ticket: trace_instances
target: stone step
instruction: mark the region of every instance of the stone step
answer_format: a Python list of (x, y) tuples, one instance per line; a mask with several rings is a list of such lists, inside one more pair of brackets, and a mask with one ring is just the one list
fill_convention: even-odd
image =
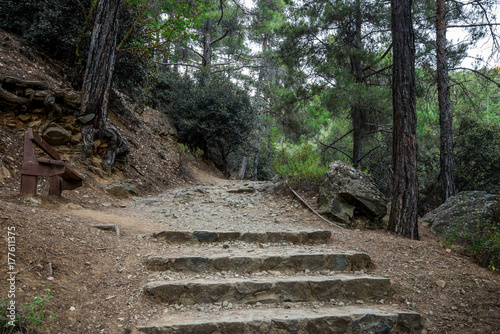
[(226, 254), (219, 254), (211, 256), (194, 256), (176, 257), (150, 256), (146, 261), (146, 265), (149, 270), (160, 271), (164, 271), (169, 270), (181, 272), (196, 272), (194, 273), (221, 271), (230, 271), (238, 273), (246, 272), (275, 271), (288, 271), (299, 272), (307, 269), (311, 271), (329, 270), (330, 271), (343, 271), (366, 270), (371, 263), (371, 259), (367, 254), (361, 253), (308, 253), (286, 254), (282, 251), (281, 254), (261, 255), (243, 255), (229, 256)]
[(340, 274), (333, 277), (304, 276), (286, 277), (274, 277), (258, 279), (249, 279), (229, 278), (224, 280), (216, 279), (212, 280), (202, 279), (179, 281), (156, 281), (147, 283), (144, 288), (145, 293), (152, 296), (165, 303), (190, 305), (197, 304), (221, 302), (225, 301), (240, 304), (287, 302), (294, 302), (335, 301), (379, 300), (387, 297), (390, 292), (390, 282), (389, 278), (373, 277), (365, 275), (353, 276)]
[(223, 311), (218, 315), (203, 312), (174, 314), (164, 317), (145, 326), (140, 326), (133, 329), (132, 334), (144, 333), (149, 334), (185, 334), (189, 333), (204, 334), (283, 334), (287, 333), (306, 334), (360, 334), (421, 333), (423, 327), (421, 318), (419, 314), (411, 311), (401, 311), (393, 308), (382, 306), (372, 306), (354, 307), (350, 306), (336, 307), (327, 306), (317, 309), (303, 307), (288, 309), (284, 308), (235, 310)]
[(171, 243), (190, 243), (213, 242), (218, 242), (239, 241), (251, 243), (279, 243), (304, 244), (325, 244), (329, 242), (331, 237), (331, 231), (325, 230), (318, 230), (319, 231), (280, 232), (282, 231), (270, 232), (255, 232), (207, 231), (162, 231), (153, 234), (153, 237), (162, 242)]

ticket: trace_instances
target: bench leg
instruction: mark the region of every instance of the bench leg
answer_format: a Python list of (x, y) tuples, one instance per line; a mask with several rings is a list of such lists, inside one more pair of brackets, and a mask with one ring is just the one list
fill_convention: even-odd
[(36, 195), (37, 189), (37, 176), (27, 175), (22, 175), (21, 178), (21, 195)]
[(51, 176), (49, 179), (49, 195), (58, 196), (60, 197), (62, 192), (61, 186), (62, 180), (63, 179), (58, 176), (57, 175), (55, 176)]

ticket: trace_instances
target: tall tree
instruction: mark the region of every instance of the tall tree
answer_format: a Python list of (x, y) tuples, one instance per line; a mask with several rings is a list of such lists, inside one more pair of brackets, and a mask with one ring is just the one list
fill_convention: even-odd
[(447, 198), (455, 195), (455, 181), (454, 172), (453, 149), (452, 117), (449, 82), (448, 65), (448, 59), (446, 47), (447, 43), (446, 34), (446, 14), (447, 10), (446, 5), (446, 0), (436, 0), (436, 40), (438, 91), (440, 134), (440, 174), (442, 198), (445, 202)]
[[(381, 119), (385, 113), (387, 104), (382, 102), (383, 97), (389, 98), (389, 94), (380, 94), (384, 87), (389, 85), (390, 78), (386, 78), (383, 73), (391, 67), (383, 60), (388, 53), (383, 51), (389, 47), (390, 42), (386, 32), (388, 24), (387, 15), (389, 8), (384, 2), (368, 0), (342, 1), (305, 1), (303, 5), (295, 7), (294, 20), (290, 24), (281, 52), (286, 65), (291, 68), (299, 68), (308, 74), (305, 91), (312, 92), (311, 83), (324, 92), (326, 108), (336, 115), (345, 109), (349, 110), (352, 127), (352, 155), (332, 145), (324, 146), (337, 150), (349, 158), (351, 163), (358, 167), (363, 159), (373, 151), (367, 149), (369, 137), (368, 133), (375, 134)], [(331, 103), (335, 98), (341, 103)], [(367, 126), (371, 126), (371, 131), (367, 131)]]
[(107, 124), (108, 107), (112, 78), (115, 62), (115, 54), (118, 26), (119, 15), (121, 0), (100, 0), (97, 5), (96, 14), (86, 68), (83, 90), (83, 114), (88, 115), (93, 115), (93, 120), (82, 128), (82, 133), (84, 145), (84, 149), (87, 154), (92, 154), (95, 150), (95, 139), (96, 135), (107, 138), (108, 140), (108, 147), (103, 164), (103, 168), (109, 172), (115, 161), (116, 155), (122, 154), (128, 152), (128, 145), (116, 128)]
[(414, 239), (418, 239), (417, 211), (418, 189), (417, 166), (417, 152), (416, 129), (417, 124), (416, 111), (415, 52), (414, 33), (412, 19), (412, 0), (391, 0), (391, 27), (393, 38), (393, 80), (392, 84), (393, 96), (393, 177), (392, 200), (388, 229), (401, 235)]

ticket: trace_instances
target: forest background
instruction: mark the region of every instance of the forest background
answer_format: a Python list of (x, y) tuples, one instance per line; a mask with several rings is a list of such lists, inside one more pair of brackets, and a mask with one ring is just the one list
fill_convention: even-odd
[[(255, 2), (194, 0), (179, 1), (125, 0), (114, 2), (119, 13), (115, 17), (116, 39), (111, 73), (113, 87), (127, 94), (142, 107), (152, 106), (173, 119), (178, 131), (179, 144), (215, 164), (227, 174), (242, 179), (269, 179), (278, 174), (292, 183), (315, 184), (321, 180), (330, 162), (340, 160), (349, 163), (370, 175), (382, 192), (390, 198), (394, 195), (393, 144), (394, 140), (393, 75), (394, 29), (391, 25), (391, 13), (395, 3), (363, 0), (341, 1), (309, 1), (259, 0)], [(467, 190), (482, 190), (492, 193), (500, 193), (500, 67), (491, 64), (499, 55), (498, 24), (495, 19), (499, 1), (443, 1), (416, 0), (404, 2), (412, 11), (411, 19), (405, 22), (412, 30), (414, 42), (415, 85), (411, 92), (415, 94), (416, 168), (418, 175), (418, 214), (423, 215), (457, 192)], [(64, 65), (66, 74), (75, 90), (84, 90), (85, 73), (92, 58), (88, 55), (99, 14), (106, 12), (97, 0), (3, 1), (0, 5), (0, 21), (2, 28), (19, 35)], [(490, 41), (491, 53), (483, 59), (477, 57), (466, 67), (462, 65), (470, 50), (486, 37)], [(457, 42), (446, 38), (446, 31), (456, 29), (469, 36)]]

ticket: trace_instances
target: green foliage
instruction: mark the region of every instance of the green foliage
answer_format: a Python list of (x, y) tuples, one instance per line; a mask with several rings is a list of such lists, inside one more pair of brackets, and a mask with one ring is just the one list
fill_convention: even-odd
[(456, 244), (460, 245), (462, 250), (468, 255), (476, 259), (481, 266), (487, 267), (493, 271), (500, 272), (500, 221), (494, 222), (490, 220), (477, 220), (471, 229), (466, 222), (458, 222), (450, 227), (451, 231), (450, 236), (446, 238), (446, 243), (451, 244)]
[(202, 149), (198, 148), (197, 147), (194, 151), (194, 154), (196, 158), (200, 158), (204, 155), (204, 151)]
[(186, 144), (191, 148), (200, 150), (220, 168), (229, 174), (228, 156), (231, 152), (235, 152), (248, 138), (255, 125), (256, 114), (250, 103), (250, 99), (246, 91), (241, 89), (224, 77), (209, 76), (202, 73), (194, 80), (174, 74), (167, 76), (162, 76), (161, 80), (154, 93), (154, 105), (161, 110), (166, 111), (171, 115), (178, 130), (178, 137), (180, 141)]
[[(121, 7), (117, 41), (118, 49), (113, 77), (115, 86), (126, 93), (135, 101), (144, 104), (150, 99), (150, 90), (157, 82), (157, 68), (153, 60), (159, 56), (168, 57), (168, 44), (175, 41), (184, 43), (193, 38), (190, 28), (198, 24), (203, 12), (212, 5), (199, 1), (162, 1), (126, 0)], [(0, 27), (21, 36), (28, 42), (40, 48), (52, 57), (64, 61), (67, 65), (67, 74), (75, 89), (80, 89), (83, 82), (83, 74), (92, 32), (93, 16), (91, 11), (93, 0), (83, 0), (73, 1), (63, 0), (41, 1), (30, 0), (24, 1), (5, 0), (0, 2)]]
[(455, 134), (455, 153), (456, 183), (458, 191), (473, 190), (481, 190), (496, 194), (500, 193), (500, 124), (482, 119), (478, 116), (462, 114), (458, 116), (457, 128)]
[[(40, 297), (35, 297), (32, 302), (21, 305), (21, 307), (16, 307), (16, 316), (14, 320), (7, 317), (9, 310), (8, 311), (9, 304), (3, 300), (0, 300), (0, 333), (5, 334), (16, 333), (14, 334), (31, 333), (33, 329), (39, 327), (46, 321), (47, 314), (46, 303), (52, 298), (52, 291), (48, 289), (44, 289), (45, 294)], [(56, 315), (52, 314), (48, 318), (53, 319)]]
[(291, 183), (295, 183), (303, 181), (309, 181), (318, 182), (322, 180), (328, 168), (328, 165), (321, 165), (321, 157), (319, 153), (315, 151), (312, 145), (307, 143), (294, 150), (287, 150), (284, 146), (273, 162), (273, 165), (277, 174), (285, 178)]
[[(24, 1), (10, 0), (0, 1), (0, 27), (23, 37), (28, 41), (48, 52), (54, 57), (61, 59), (65, 59), (73, 57), (83, 23), (85, 19), (85, 13), (80, 6), (78, 1), (66, 1), (60, 0), (46, 1), (28, 0)], [(89, 9), (90, 5), (90, 0), (84, 0), (80, 1)]]

